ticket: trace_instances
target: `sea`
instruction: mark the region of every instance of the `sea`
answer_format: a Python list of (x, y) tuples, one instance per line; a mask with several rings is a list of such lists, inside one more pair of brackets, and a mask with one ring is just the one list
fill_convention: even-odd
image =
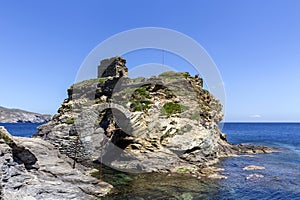
[[(300, 199), (300, 123), (225, 123), (222, 132), (227, 133), (227, 140), (233, 144), (237, 144), (241, 143), (246, 144), (263, 145), (273, 148), (277, 152), (268, 154), (245, 155), (222, 159), (218, 167), (225, 169), (219, 173), (226, 176), (226, 179), (214, 180), (202, 178), (200, 179), (185, 175), (172, 175), (172, 176), (161, 174), (127, 174), (120, 172), (106, 172), (103, 179), (111, 183), (115, 186), (111, 195), (103, 199), (170, 200), (176, 199), (183, 200), (217, 199), (268, 200), (272, 199), (295, 200)], [(12, 135), (19, 136), (30, 137), (37, 131), (36, 127), (42, 124), (23, 123), (11, 124), (0, 124), (0, 126), (4, 126)], [(243, 168), (250, 165), (254, 165), (264, 167), (264, 169), (256, 170), (243, 170)]]
[(26, 137), (31, 137), (34, 133), (38, 132), (37, 127), (43, 124), (41, 123), (0, 123), (0, 126), (4, 126), (8, 131), (11, 135), (15, 136)]

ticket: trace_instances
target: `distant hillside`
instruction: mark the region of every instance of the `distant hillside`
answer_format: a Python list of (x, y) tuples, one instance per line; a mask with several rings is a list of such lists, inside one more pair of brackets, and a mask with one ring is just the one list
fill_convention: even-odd
[(25, 122), (34, 123), (41, 123), (49, 121), (51, 119), (51, 115), (47, 115), (30, 112), (18, 109), (11, 109), (5, 108), (0, 106), (0, 123), (27, 123)]

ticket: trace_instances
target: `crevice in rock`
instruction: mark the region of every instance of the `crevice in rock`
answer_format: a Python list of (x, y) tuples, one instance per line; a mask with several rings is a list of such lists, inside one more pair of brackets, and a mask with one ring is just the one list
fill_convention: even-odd
[[(125, 132), (132, 131), (130, 130), (125, 130), (130, 128), (130, 119), (129, 119), (120, 111), (116, 109), (109, 108), (102, 112), (99, 117), (101, 120), (99, 124), (99, 126), (103, 129), (106, 136), (110, 139), (112, 143), (119, 147), (119, 148), (124, 149), (129, 145), (133, 142), (132, 141), (127, 139), (126, 138), (131, 135)], [(122, 131), (124, 127), (125, 131)]]
[(29, 151), (29, 150), (22, 146), (17, 146), (14, 142), (10, 145), (9, 145), (12, 149), (13, 157), (14, 161), (20, 164), (22, 164), (22, 162), (27, 170), (35, 169), (37, 168), (35, 165), (37, 161), (37, 159), (34, 154)]
[(198, 146), (196, 147), (195, 147), (191, 149), (186, 150), (184, 153), (185, 154), (189, 154), (195, 151), (200, 150), (202, 149)]
[(2, 138), (5, 142), (12, 150), (13, 157), (14, 161), (20, 164), (24, 164), (26, 169), (28, 170), (36, 168), (35, 163), (36, 165), (37, 159), (33, 153), (32, 153), (22, 145), (17, 145), (13, 139), (12, 137), (7, 134), (0, 132), (0, 138)]

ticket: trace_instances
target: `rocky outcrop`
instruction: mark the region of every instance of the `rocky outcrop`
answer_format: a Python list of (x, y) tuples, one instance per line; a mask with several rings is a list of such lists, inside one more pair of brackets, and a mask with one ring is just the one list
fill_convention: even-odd
[(229, 144), (226, 140), (226, 135), (221, 132), (218, 126), (223, 117), (222, 106), (216, 98), (203, 88), (203, 81), (198, 75), (192, 76), (187, 73), (166, 72), (156, 77), (131, 79), (123, 75), (127, 70), (124, 60), (118, 57), (109, 59), (109, 71), (99, 78), (76, 83), (68, 89), (68, 97), (62, 104), (57, 113), (50, 122), (39, 127), (39, 132), (34, 136), (43, 138), (59, 148), (60, 152), (88, 167), (92, 167), (94, 163), (102, 163), (119, 170), (131, 172), (181, 172), (199, 175), (203, 174), (205, 168), (217, 162), (219, 158), (245, 152), (257, 153), (255, 147), (241, 145), (237, 146)]
[(5, 108), (0, 106), (0, 123), (44, 123), (50, 121), (51, 117), (51, 115), (46, 115), (30, 112), (18, 109), (11, 109)]
[(71, 161), (68, 157), (61, 155), (55, 147), (48, 142), (44, 140), (36, 138), (27, 138), (13, 137), (2, 127), (0, 127), (0, 199), (6, 200), (41, 199), (95, 199), (105, 194), (111, 189), (110, 185), (103, 182), (100, 183), (97, 179), (85, 175), (78, 170), (71, 167)]

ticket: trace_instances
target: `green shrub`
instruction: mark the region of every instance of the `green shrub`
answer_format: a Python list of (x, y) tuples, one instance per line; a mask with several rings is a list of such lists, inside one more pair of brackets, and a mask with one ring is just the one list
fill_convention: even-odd
[(178, 168), (177, 171), (179, 173), (190, 173), (190, 170), (186, 168)]
[(147, 100), (133, 100), (131, 104), (131, 106), (130, 106), (133, 111), (147, 111), (150, 107), (151, 109), (151, 102)]
[(10, 144), (12, 141), (9, 137), (0, 131), (0, 139), (3, 139), (4, 140), (6, 144)]
[(67, 125), (68, 124), (74, 124), (75, 120), (75, 118), (73, 117), (69, 118), (66, 120)]
[(71, 86), (73, 90), (74, 87), (89, 86), (90, 86), (97, 83), (103, 83), (101, 84), (106, 83), (104, 82), (108, 79), (106, 77), (102, 78), (98, 78), (86, 80), (76, 83), (75, 84)]
[(95, 126), (99, 126), (99, 125), (102, 121), (104, 116), (102, 115), (100, 116), (99, 116), (97, 120), (96, 120), (94, 124)]
[(176, 78), (184, 76), (180, 73), (173, 71), (167, 71), (162, 73), (158, 76), (160, 77), (167, 78)]
[(185, 78), (191, 77), (190, 76), (189, 72), (184, 72), (182, 74), (184, 77)]
[(105, 83), (107, 79), (108, 78), (104, 77), (102, 78), (98, 78), (98, 82), (101, 83)]
[(136, 89), (135, 90), (132, 95), (130, 99), (131, 104), (130, 108), (131, 106), (132, 111), (146, 111), (151, 108), (151, 102), (147, 99), (151, 99), (151, 97), (149, 92), (147, 89), (148, 86), (144, 85), (146, 86), (142, 86)]
[(143, 86), (138, 88), (134, 91), (134, 96), (137, 98), (143, 98), (150, 99), (151, 97), (149, 93), (149, 91), (147, 91), (147, 86)]
[(169, 117), (173, 114), (180, 113), (188, 109), (188, 107), (178, 104), (178, 103), (169, 102), (164, 104), (162, 112), (163, 114), (168, 116)]

